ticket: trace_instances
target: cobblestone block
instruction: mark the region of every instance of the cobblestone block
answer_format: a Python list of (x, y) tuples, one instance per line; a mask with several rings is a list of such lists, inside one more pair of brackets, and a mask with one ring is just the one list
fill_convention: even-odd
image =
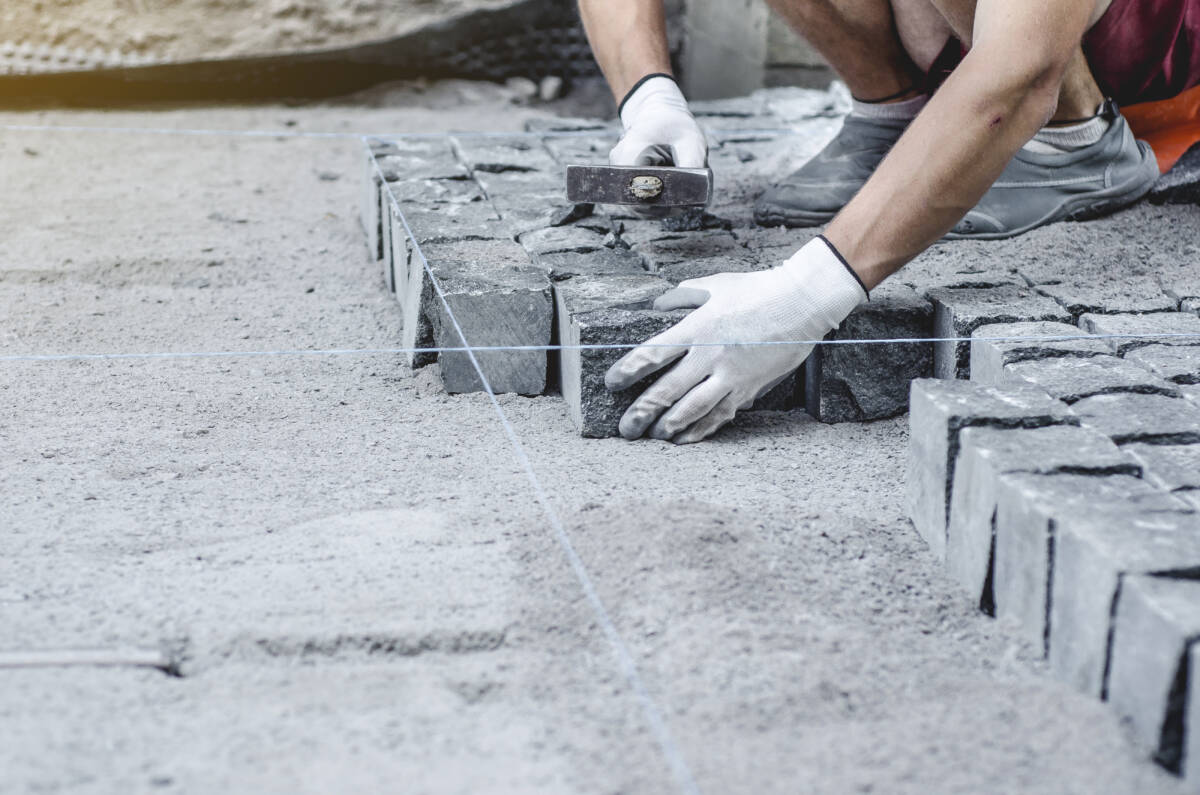
[(453, 179), (402, 179), (387, 183), (392, 195), (401, 206), (412, 204), (467, 204), (477, 202), (486, 206), (487, 199), (478, 183), (469, 178), (457, 178)]
[(1191, 385), (1200, 384), (1200, 345), (1171, 345), (1154, 344), (1134, 349), (1125, 355), (1126, 360), (1151, 371), (1166, 380), (1178, 385)]
[[(402, 309), (402, 348), (429, 348), (435, 346), (433, 324), (428, 312), (435, 297), (425, 264), (427, 260), (436, 273), (436, 266), (445, 263), (456, 269), (472, 269), (483, 277), (494, 269), (514, 269), (529, 265), (523, 249), (510, 240), (485, 240), (430, 244), (420, 247), (425, 260), (414, 251), (409, 259), (403, 291), (396, 294)], [(415, 368), (430, 364), (437, 360), (436, 353), (408, 353), (405, 357), (409, 366)], [(473, 346), (487, 344), (467, 337)]]
[(1082, 509), (1058, 520), (1051, 597), (1049, 658), (1051, 669), (1057, 678), (1094, 697), (1103, 697), (1114, 606), (1119, 605), (1121, 579), (1135, 575), (1195, 571), (1200, 565), (1200, 515), (1170, 511), (1135, 514), (1125, 511), (1103, 512)]
[(997, 480), (993, 588), (997, 618), (1015, 619), (1020, 635), (1045, 653), (1049, 652), (1053, 625), (1051, 591), (1058, 559), (1056, 552), (1058, 526), (1064, 519), (1086, 510), (1127, 518), (1158, 511), (1184, 511), (1188, 506), (1139, 479), (1123, 475), (1100, 477), (1069, 474), (1044, 475), (1017, 473), (1000, 476)]
[(1150, 202), (1154, 204), (1200, 204), (1200, 144), (1193, 144), (1167, 173), (1161, 176), (1148, 195)]
[(1187, 733), (1200, 732), (1200, 727), (1186, 724), (1188, 701), (1200, 698), (1200, 680), (1192, 679), (1189, 669), (1189, 652), (1200, 645), (1200, 580), (1146, 576), (1126, 576), (1121, 581), (1113, 624), (1108, 697), (1118, 714), (1129, 721), (1136, 742), (1168, 770), (1179, 773), (1187, 766), (1200, 766), (1200, 758), (1184, 759)]
[(1092, 334), (1124, 335), (1104, 341), (1120, 356), (1133, 349), (1151, 344), (1182, 345), (1197, 345), (1200, 337), (1156, 337), (1155, 335), (1171, 334), (1200, 335), (1200, 317), (1186, 313), (1173, 312), (1143, 314), (1116, 314), (1112, 315), (1086, 314), (1080, 317), (1079, 325)]
[(577, 253), (584, 254), (604, 250), (604, 236), (589, 228), (571, 225), (572, 226), (553, 227), (527, 232), (519, 236), (518, 240), (531, 257), (539, 258), (552, 254), (567, 253)]
[(1087, 358), (1064, 358), (1035, 360), (1006, 365), (1004, 369), (1004, 381), (1022, 381), (1041, 388), (1053, 396), (1070, 404), (1090, 396), (1117, 393), (1151, 394), (1178, 397), (1179, 393), (1173, 385), (1145, 369), (1113, 356), (1098, 356)]
[(629, 250), (602, 248), (598, 250), (582, 253), (571, 251), (556, 252), (537, 256), (533, 260), (548, 271), (551, 279), (556, 281), (577, 276), (602, 276), (624, 274), (633, 275), (646, 273), (639, 255)]
[(577, 164), (607, 164), (610, 152), (619, 139), (619, 132), (614, 130), (610, 135), (582, 136), (551, 136), (543, 139), (543, 144), (560, 165)]
[(765, 266), (756, 261), (749, 253), (732, 252), (727, 255), (691, 259), (662, 266), (657, 274), (675, 284), (683, 281), (727, 272), (746, 273), (765, 269), (771, 266)]
[(1159, 395), (1113, 394), (1093, 396), (1080, 401), (1072, 406), (1072, 412), (1085, 427), (1090, 427), (1108, 436), (1120, 445), (1136, 442), (1155, 444), (1200, 444), (1200, 408), (1188, 401)]
[(1004, 390), (964, 381), (917, 379), (912, 382), (910, 397), (910, 427), (907, 493), (908, 514), (918, 532), (939, 559), (945, 559), (946, 535), (961, 430), (969, 427), (1032, 428), (1063, 424), (1076, 424), (1065, 404), (1051, 398), (1044, 391), (1018, 385)]
[[(442, 259), (432, 268), (443, 293), (426, 290), (423, 312), (429, 318), (434, 342), (437, 347), (460, 347), (464, 344), (453, 321), (457, 322), (470, 346), (550, 346), (553, 312), (550, 284), (543, 271), (527, 266), (492, 266), (472, 261), (457, 261)], [(475, 358), (494, 393), (540, 394), (545, 390), (547, 375), (547, 351), (475, 351)], [(452, 393), (484, 391), (484, 385), (467, 352), (442, 352), (437, 359), (445, 391)]]
[[(618, 423), (624, 412), (654, 379), (656, 374), (623, 391), (612, 393), (605, 388), (604, 375), (608, 368), (626, 353), (627, 349), (591, 349), (579, 351), (578, 378), (574, 377), (576, 364), (563, 368), (564, 397), (572, 420), (584, 437), (601, 438), (618, 435)], [(561, 338), (564, 345), (597, 345), (640, 343), (665, 330), (687, 316), (687, 310), (660, 312), (652, 310), (600, 309), (573, 315), (568, 330)], [(579, 386), (576, 400), (573, 384), (577, 381)]]
[[(834, 344), (817, 346), (805, 362), (805, 407), (814, 418), (827, 423), (879, 419), (907, 412), (910, 384), (913, 379), (931, 377), (933, 368), (933, 343), (881, 343), (877, 344)], [(826, 338), (832, 340), (863, 340), (929, 338), (933, 331), (933, 309), (930, 303), (905, 286), (884, 284), (873, 293), (871, 301), (859, 306)]]
[[(927, 292), (935, 307), (935, 338), (969, 338), (976, 328), (987, 324), (1041, 321), (1070, 322), (1071, 316), (1054, 301), (1027, 288), (1015, 286), (1003, 286), (992, 288), (933, 289)], [(940, 379), (970, 378), (970, 341), (958, 342), (939, 342), (934, 344), (934, 376)]]
[(1187, 313), (1200, 315), (1200, 298), (1184, 298), (1180, 304), (1180, 310)]
[(934, 245), (905, 266), (894, 277), (923, 295), (930, 289), (952, 289), (971, 288), (980, 289), (1007, 286), (1025, 287), (1026, 283), (1017, 273), (1014, 266), (1000, 262), (986, 262), (976, 255), (974, 248), (964, 248), (962, 242), (957, 241), (942, 245)]
[(595, 207), (591, 204), (573, 204), (566, 201), (563, 190), (511, 194), (502, 194), (491, 197), (492, 204), (501, 218), (509, 235), (515, 238), (524, 233), (547, 228), (563, 226), (593, 216)]
[(1193, 643), (1190, 650), (1188, 680), (1191, 685), (1184, 720), (1185, 726), (1189, 727), (1184, 743), (1184, 752), (1183, 775), (1188, 785), (1195, 789), (1200, 789), (1200, 697), (1196, 696), (1200, 681), (1200, 645)]
[(479, 203), (468, 203), (458, 204), (447, 203), (441, 204), (406, 205), (401, 207), (404, 219), (419, 245), (467, 240), (483, 240), (502, 239), (508, 237), (497, 214), (489, 204)]
[(1038, 292), (1052, 298), (1074, 316), (1090, 313), (1142, 313), (1172, 311), (1178, 309), (1178, 302), (1164, 293), (1153, 280), (1140, 280), (1131, 282), (1091, 281), (1041, 285), (1036, 288)]
[[(986, 384), (995, 384), (1005, 380), (1004, 365), (1030, 361), (1066, 357), (1083, 358), (1110, 354), (1109, 347), (1099, 340), (1085, 339), (1061, 339), (1065, 337), (1080, 337), (1085, 333), (1077, 327), (1066, 323), (1048, 322), (1029, 322), (1024, 323), (990, 324), (976, 328), (972, 333), (970, 352), (970, 366), (971, 380)], [(1044, 339), (1048, 337), (1056, 337), (1060, 339)], [(1008, 339), (1004, 338), (1030, 338), (1026, 339)]]
[(990, 583), (997, 501), (997, 478), (1008, 473), (1113, 475), (1142, 476), (1141, 467), (1130, 457), (1123, 454), (1112, 441), (1098, 432), (1074, 426), (1059, 425), (1033, 429), (965, 428), (960, 435), (960, 452), (955, 466), (947, 536), (946, 569), (987, 612), (991, 612), (994, 601)]
[(560, 201), (565, 201), (565, 175), (561, 173), (554, 173), (547, 171), (516, 171), (494, 172), (476, 171), (471, 175), (490, 197), (512, 196), (522, 194), (547, 194), (560, 196)]
[(472, 172), (496, 173), (541, 171), (555, 174), (559, 173), (559, 165), (539, 138), (531, 136), (498, 137), (494, 136), (454, 136), (451, 141), (457, 160)]
[(1189, 490), (1200, 490), (1200, 444), (1182, 445), (1159, 445), (1139, 443), (1132, 443), (1125, 446), (1124, 450), (1141, 465), (1145, 472), (1144, 478), (1158, 487), (1168, 491)]
[(412, 251), (412, 241), (398, 214), (391, 210), (387, 215), (389, 220), (386, 241), (389, 255), (383, 258), (384, 277), (390, 291), (397, 295), (397, 300), (402, 303), (403, 297), (407, 290), (408, 274)]
[(633, 250), (642, 256), (648, 270), (652, 272), (657, 272), (672, 264), (684, 263), (697, 259), (717, 256), (740, 255), (745, 251), (728, 231), (714, 230), (705, 232), (687, 234), (677, 233), (658, 239), (632, 245)]

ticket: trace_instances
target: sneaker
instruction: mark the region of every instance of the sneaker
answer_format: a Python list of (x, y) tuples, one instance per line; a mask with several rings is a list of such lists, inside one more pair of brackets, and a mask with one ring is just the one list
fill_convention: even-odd
[(802, 167), (768, 190), (760, 197), (755, 206), (755, 222), (764, 226), (804, 227), (821, 225), (831, 220), (860, 189), (908, 126), (911, 120), (890, 120), (872, 119), (849, 115), (833, 140)]
[(1107, 214), (1137, 201), (1149, 192), (1159, 177), (1156, 158), (1149, 145), (1135, 139), (1123, 116), (1116, 112), (1108, 129), (1097, 143), (1072, 152), (1043, 154), (1020, 150), (978, 204), (946, 235), (946, 239), (1000, 239), (1018, 235), (1040, 226), (1063, 220), (1080, 221)]

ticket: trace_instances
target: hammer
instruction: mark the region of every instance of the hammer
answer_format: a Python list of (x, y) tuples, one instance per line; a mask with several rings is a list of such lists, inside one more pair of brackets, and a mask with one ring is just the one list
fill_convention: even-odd
[(707, 206), (711, 200), (713, 176), (711, 168), (686, 168), (654, 166), (567, 165), (567, 197), (569, 202), (579, 204), (633, 205), (648, 209), (673, 210)]

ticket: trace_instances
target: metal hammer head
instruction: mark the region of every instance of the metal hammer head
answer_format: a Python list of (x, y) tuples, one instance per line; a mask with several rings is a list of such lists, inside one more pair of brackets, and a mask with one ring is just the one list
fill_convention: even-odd
[(567, 165), (567, 199), (573, 203), (607, 204), (665, 208), (705, 207), (711, 201), (713, 176), (710, 168), (686, 168), (650, 166)]

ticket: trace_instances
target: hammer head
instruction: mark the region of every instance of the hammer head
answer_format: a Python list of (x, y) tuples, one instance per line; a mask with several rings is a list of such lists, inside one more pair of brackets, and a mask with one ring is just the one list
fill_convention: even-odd
[(569, 202), (667, 208), (706, 207), (711, 200), (713, 175), (710, 168), (686, 168), (650, 166), (567, 165), (567, 197)]

